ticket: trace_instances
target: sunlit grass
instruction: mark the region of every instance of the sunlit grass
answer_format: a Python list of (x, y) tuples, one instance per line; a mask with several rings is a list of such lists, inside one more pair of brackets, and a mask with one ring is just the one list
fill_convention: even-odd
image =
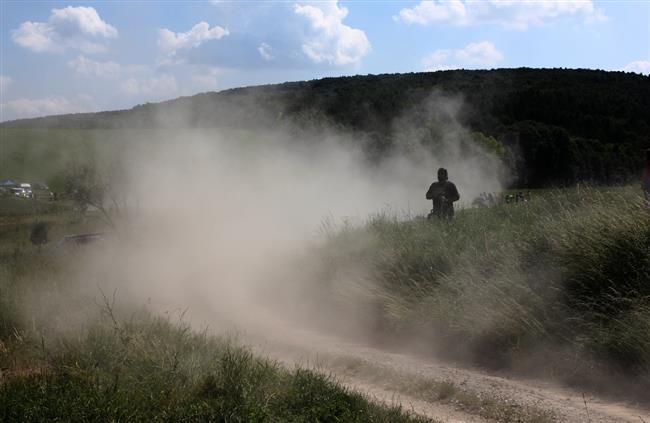
[[(364, 300), (386, 330), (398, 333), (416, 328), (431, 331), (471, 350), (487, 364), (503, 366), (541, 346), (569, 350), (578, 353), (575, 359), (595, 358), (624, 371), (645, 373), (650, 365), (650, 334), (648, 327), (650, 304), (650, 213), (643, 206), (640, 192), (636, 187), (618, 188), (582, 188), (548, 191), (533, 197), (532, 201), (459, 211), (453, 222), (428, 221), (423, 218), (407, 219), (383, 214), (372, 217), (363, 227), (324, 228), (328, 240), (317, 253), (324, 258), (324, 269), (339, 268), (337, 274), (321, 272), (321, 283), (328, 283), (338, 291), (342, 281), (358, 286)], [(345, 275), (346, 269), (354, 267), (355, 271)]]

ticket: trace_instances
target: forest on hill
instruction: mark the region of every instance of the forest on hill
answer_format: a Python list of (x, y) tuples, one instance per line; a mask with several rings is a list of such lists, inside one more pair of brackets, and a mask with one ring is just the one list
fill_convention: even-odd
[(1, 126), (7, 128), (52, 128), (85, 129), (176, 127), (182, 126), (206, 128), (219, 127), (259, 129), (283, 127), (313, 131), (332, 129), (353, 132), (371, 160), (379, 160), (394, 147), (400, 130), (396, 121), (427, 129), (426, 143), (433, 151), (445, 133), (445, 115), (433, 113), (427, 104), (450, 101), (454, 108), (453, 116), (472, 138), (502, 157), (514, 175), (508, 184), (521, 187), (567, 186), (580, 182), (615, 184), (628, 182), (638, 177), (644, 156), (643, 150), (650, 147), (650, 77), (631, 73), (573, 69), (520, 69), (460, 70), (419, 73), (352, 76), (233, 89), (199, 94), (159, 103), (139, 105), (129, 110), (64, 115), (4, 122)]

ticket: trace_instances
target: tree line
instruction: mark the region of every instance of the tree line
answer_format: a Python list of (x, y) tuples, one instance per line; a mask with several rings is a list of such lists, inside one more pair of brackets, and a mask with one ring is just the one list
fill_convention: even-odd
[(537, 187), (570, 185), (579, 182), (613, 184), (627, 182), (637, 177), (642, 163), (644, 149), (650, 147), (650, 77), (631, 73), (576, 69), (520, 69), (458, 70), (420, 73), (353, 76), (241, 88), (199, 94), (155, 104), (140, 105), (128, 110), (55, 116), (6, 122), (3, 127), (96, 129), (101, 128), (193, 127), (274, 128), (281, 126), (313, 130), (334, 128), (358, 133), (370, 160), (378, 160), (395, 146), (397, 137), (396, 118), (411, 119), (413, 124), (444, 125), (439, 119), (430, 119), (430, 111), (422, 106), (436, 97), (459, 100), (454, 118), (474, 136), (485, 141), (503, 157), (514, 173), (513, 186)]

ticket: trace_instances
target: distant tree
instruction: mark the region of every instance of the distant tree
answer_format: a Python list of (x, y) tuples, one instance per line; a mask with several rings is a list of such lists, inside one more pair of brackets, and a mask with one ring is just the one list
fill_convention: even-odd
[[(243, 128), (257, 130), (282, 127), (311, 131), (335, 129), (355, 134), (354, 140), (362, 140), (364, 151), (373, 160), (381, 160), (399, 140), (393, 124), (407, 115), (420, 139), (434, 148), (440, 137), (438, 128), (447, 126), (444, 121), (429, 122), (427, 102), (433, 92), (462, 99), (457, 115), (459, 124), (470, 133), (478, 132), (499, 142), (508, 150), (503, 155), (515, 164), (516, 184), (544, 186), (571, 183), (585, 179), (602, 183), (615, 183), (636, 178), (641, 163), (640, 152), (650, 145), (650, 77), (631, 73), (576, 69), (520, 69), (456, 70), (433, 72), (355, 76), (230, 89), (219, 92), (204, 93), (155, 104), (142, 104), (130, 110), (65, 115), (0, 123), (1, 128), (176, 128), (182, 125), (192, 128)], [(488, 138), (486, 147), (499, 149), (499, 145)], [(188, 117), (181, 122), (175, 116)]]
[(487, 136), (479, 132), (472, 132), (471, 136), (474, 142), (481, 146), (487, 151), (496, 155), (501, 158), (505, 158), (507, 151), (503, 143), (496, 139), (492, 136)]
[(73, 202), (76, 211), (82, 219), (90, 208), (93, 208), (99, 212), (101, 217), (109, 226), (114, 227), (114, 223), (109, 209), (106, 205), (105, 201), (110, 191), (110, 187), (108, 179), (100, 174), (93, 162), (89, 162), (81, 165), (73, 163), (64, 174), (64, 195)]

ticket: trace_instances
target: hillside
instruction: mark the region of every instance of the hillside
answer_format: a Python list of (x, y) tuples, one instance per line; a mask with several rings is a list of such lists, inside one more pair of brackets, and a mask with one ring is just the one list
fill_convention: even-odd
[(128, 110), (55, 116), (6, 122), (0, 126), (7, 128), (46, 128), (89, 129), (172, 127), (186, 126), (195, 127), (267, 128), (286, 125), (311, 130), (334, 128), (359, 133), (370, 158), (377, 159), (393, 147), (397, 135), (396, 120), (407, 118), (411, 125), (434, 128), (428, 141), (433, 150), (444, 123), (432, 117), (430, 109), (422, 106), (429, 101), (459, 100), (461, 105), (453, 116), (476, 137), (490, 140), (516, 175), (511, 185), (533, 187), (571, 184), (582, 181), (611, 184), (635, 179), (642, 162), (641, 150), (650, 147), (650, 78), (638, 74), (589, 70), (545, 69), (520, 68), (493, 70), (461, 70), (425, 73), (356, 76), (233, 89), (180, 98), (162, 103), (140, 105)]

